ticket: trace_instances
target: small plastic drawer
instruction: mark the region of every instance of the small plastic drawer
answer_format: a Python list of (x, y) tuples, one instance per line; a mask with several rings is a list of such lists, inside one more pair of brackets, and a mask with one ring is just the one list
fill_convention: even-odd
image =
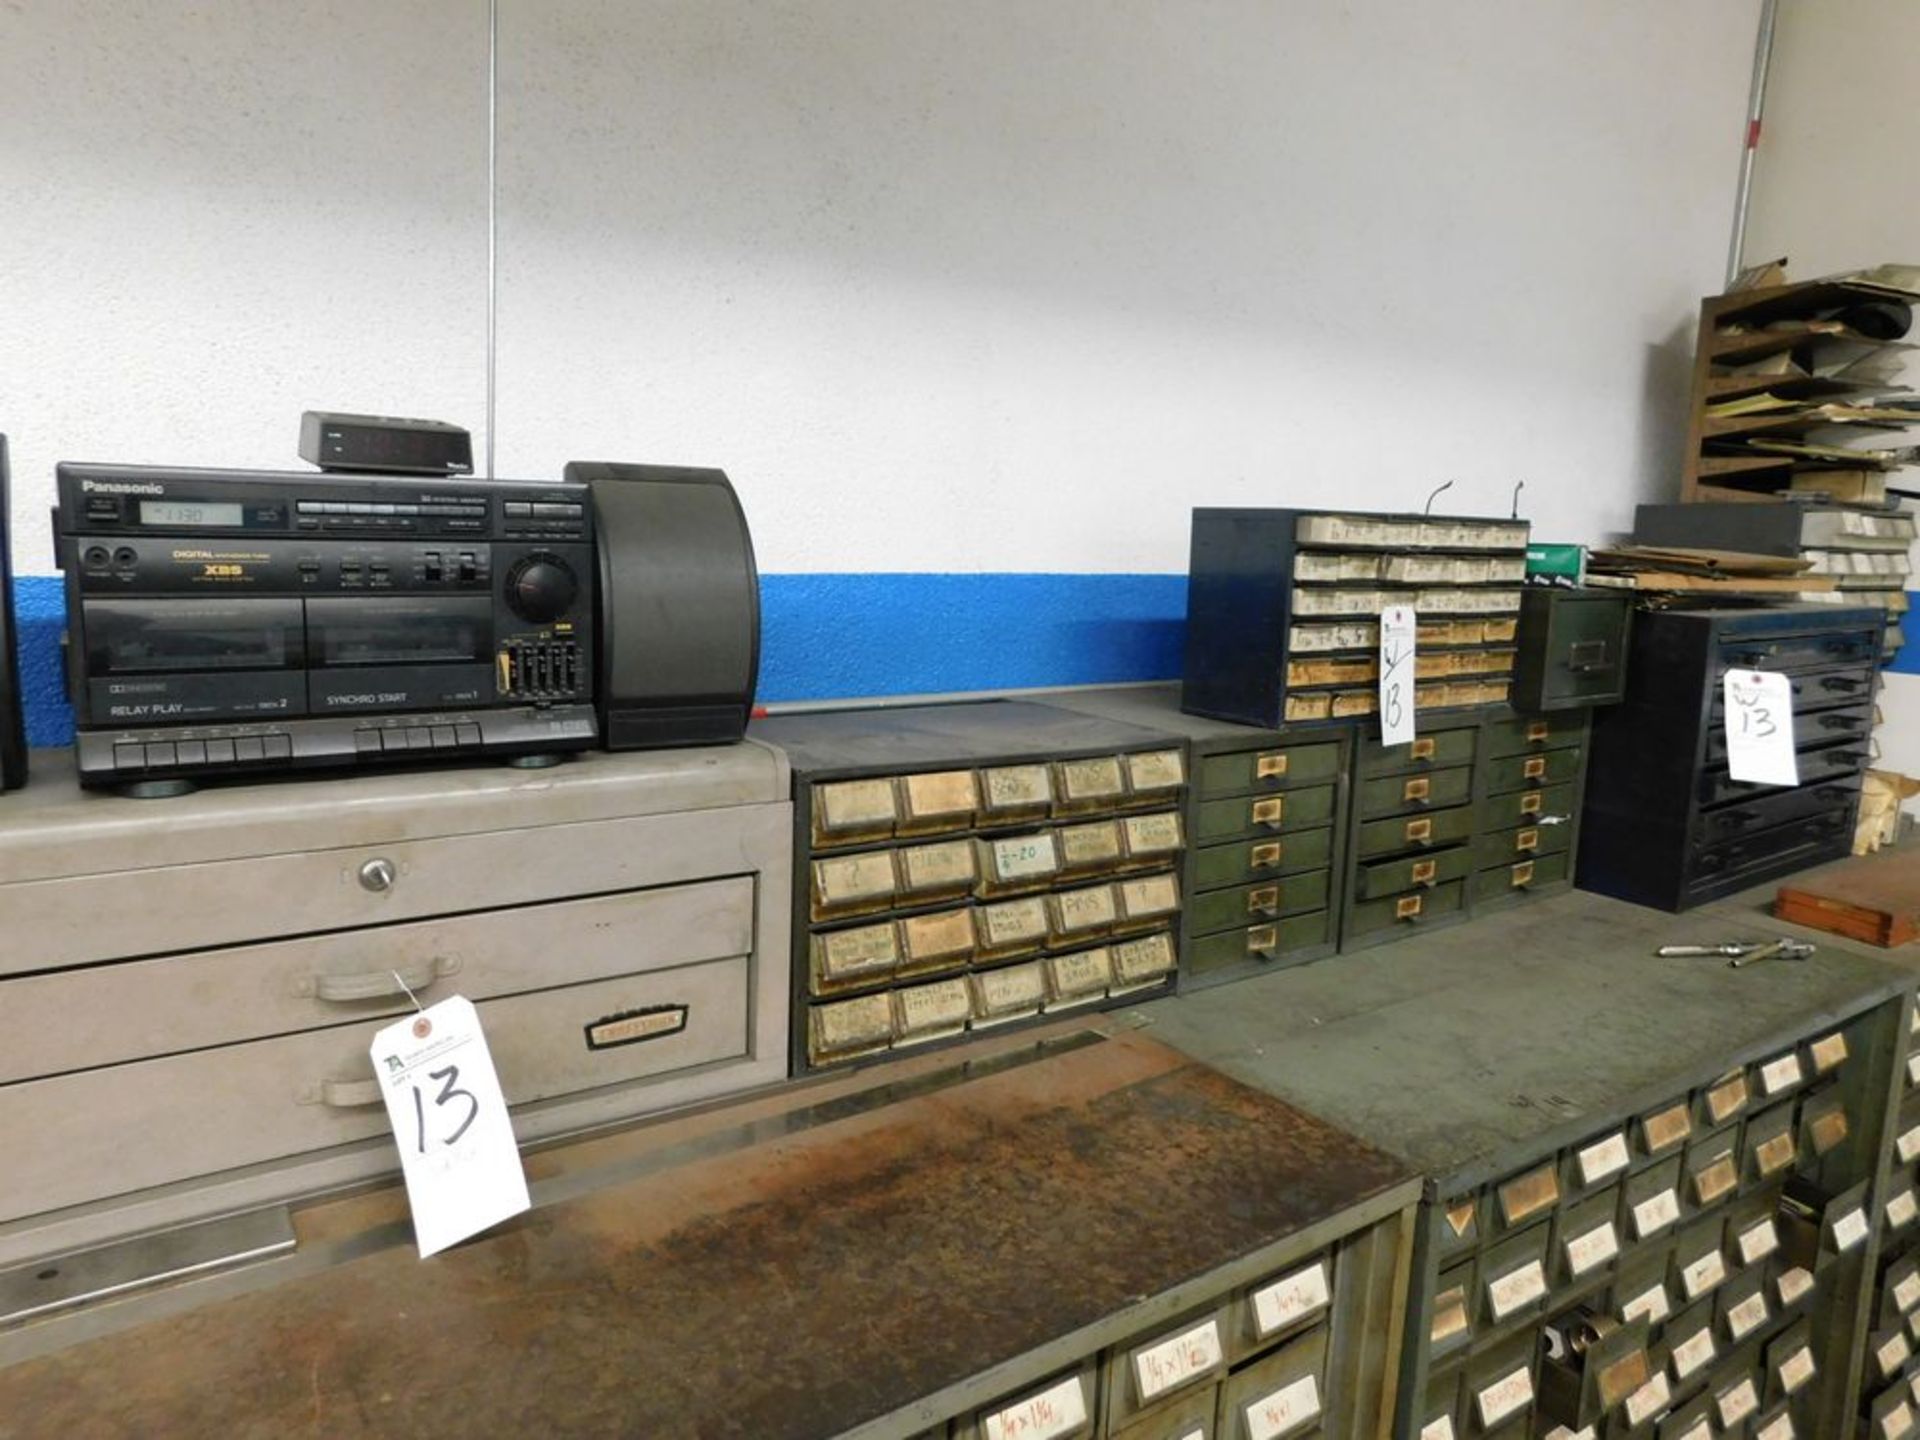
[(1770, 1404), (1798, 1395), (1818, 1373), (1810, 1322), (1803, 1318), (1784, 1329), (1766, 1345), (1764, 1353), (1767, 1376), (1764, 1399)]
[(1281, 744), (1256, 750), (1206, 756), (1197, 765), (1197, 790), (1202, 797), (1210, 798), (1331, 783), (1340, 775), (1340, 746), (1336, 743)]
[(1682, 1156), (1676, 1155), (1629, 1175), (1621, 1184), (1621, 1220), (1622, 1238), (1628, 1245), (1638, 1245), (1668, 1233), (1681, 1217), (1680, 1174)]
[(1619, 1196), (1614, 1190), (1606, 1188), (1566, 1207), (1555, 1219), (1552, 1283), (1560, 1287), (1586, 1282), (1603, 1273), (1618, 1256), (1621, 1249), (1618, 1227)]
[(1677, 1302), (1689, 1305), (1711, 1294), (1725, 1283), (1730, 1273), (1724, 1250), (1725, 1221), (1723, 1215), (1711, 1214), (1687, 1223), (1676, 1235), (1670, 1273)]
[(1480, 1330), (1480, 1294), (1477, 1282), (1477, 1261), (1471, 1256), (1441, 1272), (1437, 1277), (1429, 1314), (1429, 1353), (1436, 1358), (1455, 1353), (1473, 1342)]
[(1102, 1388), (1104, 1424), (1112, 1430), (1126, 1426), (1150, 1411), (1160, 1412), (1176, 1400), (1199, 1390), (1211, 1393), (1215, 1384), (1226, 1376), (1228, 1365), (1226, 1338), (1232, 1322), (1228, 1305), (1215, 1305), (1191, 1312), (1125, 1344), (1114, 1347), (1108, 1354)]
[(1683, 1199), (1690, 1212), (1704, 1211), (1726, 1203), (1737, 1194), (1741, 1176), (1740, 1124), (1735, 1122), (1694, 1138), (1688, 1145), (1683, 1162)]
[(1535, 1365), (1539, 1339), (1530, 1328), (1469, 1359), (1462, 1370), (1462, 1435), (1470, 1438), (1508, 1433), (1501, 1427), (1520, 1426), (1533, 1414), (1536, 1398)]
[(1216, 1429), (1219, 1440), (1290, 1440), (1312, 1434), (1323, 1416), (1326, 1400), (1323, 1388), (1328, 1334), (1323, 1326), (1305, 1334), (1233, 1374), (1222, 1386)]
[(1547, 1271), (1551, 1225), (1544, 1222), (1493, 1245), (1481, 1256), (1478, 1270), (1483, 1313), (1489, 1326), (1503, 1325), (1521, 1316), (1537, 1312), (1544, 1306), (1549, 1290)]
[(1752, 1269), (1736, 1273), (1722, 1285), (1714, 1298), (1715, 1316), (1719, 1331), (1729, 1348), (1743, 1344), (1759, 1334), (1774, 1317), (1766, 1285), (1767, 1276), (1763, 1269)]

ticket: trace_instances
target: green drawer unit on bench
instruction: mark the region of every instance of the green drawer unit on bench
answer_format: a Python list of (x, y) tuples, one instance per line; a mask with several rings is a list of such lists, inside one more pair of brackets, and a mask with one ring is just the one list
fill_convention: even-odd
[(1570, 709), (1547, 716), (1512, 715), (1488, 720), (1484, 733), (1484, 786), (1478, 805), (1471, 906), (1478, 912), (1570, 887), (1584, 793), (1592, 711)]
[(1183, 736), (1190, 749), (1189, 814), (1180, 969), (1181, 987), (1216, 983), (1324, 957), (1337, 948), (1345, 872), (1353, 730), (1345, 726), (1271, 730), (1184, 714), (1179, 707), (1179, 685), (1153, 685), (1048, 693), (1042, 703)]

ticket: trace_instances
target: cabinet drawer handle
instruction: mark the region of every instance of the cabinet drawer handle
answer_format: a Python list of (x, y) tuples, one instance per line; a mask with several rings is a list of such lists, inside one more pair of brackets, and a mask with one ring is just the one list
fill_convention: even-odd
[(1407, 821), (1405, 827), (1405, 839), (1409, 842), (1427, 842), (1431, 838), (1433, 823), (1430, 816)]
[(1856, 722), (1852, 717), (1841, 715), (1827, 715), (1819, 717), (1819, 722), (1824, 728), (1845, 730), (1852, 729)]
[(359, 882), (364, 889), (374, 893), (384, 893), (392, 889), (397, 877), (397, 869), (389, 859), (375, 858), (365, 862), (358, 871)]
[(1289, 755), (1283, 752), (1260, 754), (1256, 759), (1255, 776), (1259, 779), (1267, 779), (1283, 777), (1288, 773)]
[(1271, 868), (1280, 864), (1283, 856), (1283, 846), (1281, 842), (1266, 842), (1252, 846), (1249, 856), (1249, 867), (1258, 869)]
[(1250, 891), (1247, 898), (1247, 909), (1250, 914), (1272, 914), (1276, 912), (1279, 902), (1279, 887), (1275, 884)]
[(1534, 791), (1523, 796), (1519, 806), (1519, 812), (1524, 815), (1537, 815), (1542, 812), (1544, 797), (1542, 792)]
[(1537, 827), (1519, 830), (1515, 838), (1515, 852), (1530, 852), (1537, 851), (1540, 839), (1540, 833)]
[(373, 1079), (346, 1081), (328, 1079), (321, 1083), (317, 1091), (317, 1100), (326, 1107), (339, 1109), (362, 1108), (381, 1103), (381, 1091), (378, 1081)]
[(298, 987), (297, 993), (332, 1003), (403, 997), (409, 990), (419, 992), (459, 969), (459, 960), (448, 957), (435, 957), (395, 969), (344, 975), (318, 975), (310, 977)]
[(1821, 683), (1822, 688), (1832, 691), (1850, 691), (1860, 688), (1861, 682), (1855, 678), (1839, 676), (1830, 676), (1822, 679)]
[(1529, 779), (1538, 779), (1545, 776), (1547, 768), (1547, 759), (1544, 755), (1525, 759), (1523, 766), (1523, 777)]
[(1284, 797), (1274, 797), (1255, 802), (1250, 810), (1253, 823), (1272, 826), (1282, 823), (1284, 812)]
[(1435, 883), (1437, 872), (1437, 861), (1430, 859), (1416, 862), (1410, 867), (1410, 883), (1430, 886)]
[(1396, 920), (1415, 920), (1420, 916), (1424, 902), (1424, 896), (1412, 895), (1402, 897), (1396, 902), (1395, 915)]
[(1425, 801), (1429, 798), (1431, 789), (1431, 777), (1420, 777), (1405, 781), (1403, 788), (1403, 801)]
[(1512, 866), (1511, 884), (1512, 888), (1523, 888), (1530, 885), (1534, 874), (1535, 862), (1530, 860)]
[(1417, 738), (1410, 742), (1409, 753), (1412, 760), (1431, 760), (1436, 755), (1436, 739), (1430, 736)]
[(1246, 949), (1248, 954), (1271, 954), (1277, 947), (1278, 937), (1276, 925), (1266, 925), (1249, 929), (1246, 938)]
[(1550, 723), (1543, 720), (1537, 720), (1529, 723), (1526, 728), (1525, 737), (1527, 741), (1535, 743), (1546, 740), (1551, 735), (1551, 728)]

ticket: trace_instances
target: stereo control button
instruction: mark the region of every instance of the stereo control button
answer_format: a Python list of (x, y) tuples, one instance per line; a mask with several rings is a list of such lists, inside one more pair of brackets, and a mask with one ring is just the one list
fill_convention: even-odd
[(176, 745), (177, 763), (184, 765), (202, 765), (207, 763), (207, 752), (205, 743), (201, 741), (180, 741)]
[(362, 728), (355, 731), (355, 749), (358, 754), (379, 753), (382, 747), (379, 729)]
[(146, 745), (146, 762), (149, 767), (160, 766), (171, 766), (177, 763), (175, 744), (168, 742)]
[(145, 767), (145, 746), (137, 743), (119, 743), (114, 746), (114, 764), (116, 769), (136, 769)]
[(509, 607), (522, 619), (535, 623), (548, 623), (567, 613), (580, 593), (578, 580), (571, 568), (556, 556), (536, 553), (516, 563), (508, 574), (506, 585), (506, 597)]
[(292, 755), (291, 738), (284, 734), (275, 734), (262, 737), (265, 749), (265, 759), (290, 759)]
[(265, 758), (263, 739), (258, 736), (242, 736), (235, 739), (236, 761), (244, 763), (259, 762)]
[(451, 726), (434, 726), (431, 731), (433, 748), (452, 748), (456, 743), (455, 728)]
[(457, 744), (464, 746), (479, 746), (482, 742), (482, 734), (480, 726), (474, 723), (462, 723), (455, 726)]
[(208, 763), (219, 764), (229, 764), (234, 762), (236, 757), (234, 740), (229, 739), (211, 739), (205, 742)]
[(532, 506), (527, 502), (505, 502), (503, 507), (506, 518), (528, 519), (532, 512)]

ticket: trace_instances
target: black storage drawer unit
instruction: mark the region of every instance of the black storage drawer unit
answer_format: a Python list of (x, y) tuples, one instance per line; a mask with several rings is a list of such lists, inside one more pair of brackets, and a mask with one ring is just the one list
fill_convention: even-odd
[(1377, 707), (1379, 616), (1386, 606), (1410, 605), (1417, 619), (1414, 704), (1424, 714), (1504, 702), (1508, 697), (1529, 527), (1526, 520), (1240, 508), (1193, 511), (1183, 709), (1198, 715), (1269, 727), (1370, 717)]
[[(1878, 608), (1822, 605), (1749, 610), (1704, 609), (1642, 612), (1633, 623), (1627, 699), (1597, 716), (1577, 876), (1581, 887), (1676, 912), (1849, 852), (1865, 766), (1884, 616)], [(1734, 781), (1727, 772), (1722, 680), (1728, 669), (1780, 670), (1790, 681), (1800, 784), (1790, 788)]]
[(1180, 735), (1027, 702), (982, 701), (784, 715), (754, 722), (752, 736), (785, 752), (791, 765), (795, 826), (791, 1057), (793, 1073), (913, 1051), (1070, 1010), (1151, 998), (1171, 991), (1178, 959), (1188, 828), (1186, 743)]
[(1632, 612), (1628, 593), (1598, 588), (1571, 589), (1532, 587), (1522, 593), (1511, 703), (1518, 709), (1535, 713), (1615, 703), (1623, 698), (1626, 679), (1626, 648)]
[(1187, 743), (1191, 757), (1179, 972), (1181, 987), (1211, 984), (1317, 959), (1334, 952), (1340, 936), (1346, 858), (1350, 784), (1364, 788), (1375, 781), (1366, 771), (1352, 783), (1353, 730), (1349, 726), (1270, 729), (1229, 723), (1182, 713), (1177, 683), (1048, 693), (1038, 698), (1048, 705), (1177, 735)]

